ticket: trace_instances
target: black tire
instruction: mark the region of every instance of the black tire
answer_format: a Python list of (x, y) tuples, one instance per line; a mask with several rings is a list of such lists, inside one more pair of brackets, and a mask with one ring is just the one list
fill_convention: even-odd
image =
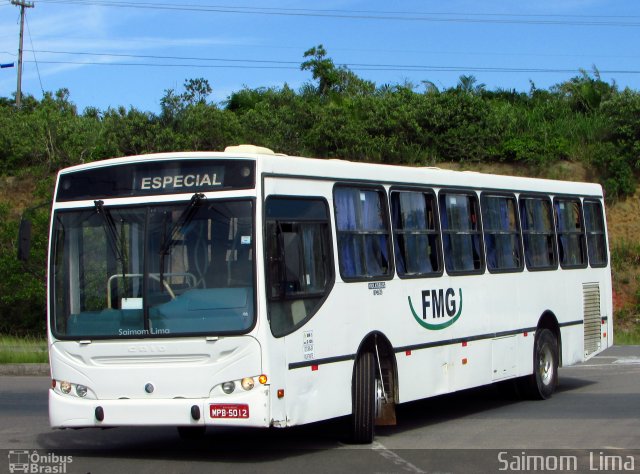
[(203, 438), (205, 434), (206, 430), (206, 426), (202, 425), (196, 426), (180, 426), (176, 428), (181, 439), (188, 440), (194, 440)]
[(352, 388), (351, 442), (358, 444), (368, 444), (373, 442), (375, 429), (375, 372), (374, 355), (370, 352), (363, 352), (356, 360), (354, 368)]
[(533, 363), (533, 373), (529, 376), (523, 378), (520, 384), (520, 389), (525, 396), (529, 398), (542, 400), (550, 398), (556, 390), (558, 379), (558, 375), (559, 353), (557, 340), (553, 332), (548, 329), (537, 330), (534, 346)]

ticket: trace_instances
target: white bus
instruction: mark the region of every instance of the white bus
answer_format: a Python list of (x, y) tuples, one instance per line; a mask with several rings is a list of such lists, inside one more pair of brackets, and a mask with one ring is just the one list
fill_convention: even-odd
[(49, 345), (52, 385), (49, 394), (50, 423), (55, 428), (173, 425), (186, 437), (203, 433), (207, 426), (284, 427), (349, 415), (351, 438), (358, 443), (372, 442), (375, 424), (394, 424), (396, 404), (511, 379), (531, 397), (550, 398), (558, 382), (558, 367), (586, 360), (612, 344), (612, 292), (602, 189), (600, 185), (284, 156), (259, 147), (239, 146), (220, 152), (169, 153), (119, 158), (71, 167), (58, 173), (52, 212), (48, 277)]

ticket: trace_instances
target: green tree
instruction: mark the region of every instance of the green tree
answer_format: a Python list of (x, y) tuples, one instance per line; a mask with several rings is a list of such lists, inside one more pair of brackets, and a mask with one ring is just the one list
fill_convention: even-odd
[(201, 78), (194, 79), (189, 79), (185, 81), (184, 86), (185, 91), (182, 95), (183, 100), (188, 106), (203, 105), (207, 104), (207, 99), (213, 91), (207, 79)]
[(583, 113), (593, 113), (599, 109), (602, 103), (614, 96), (617, 91), (616, 83), (610, 84), (602, 81), (598, 70), (594, 65), (592, 74), (589, 74), (585, 69), (580, 70), (581, 74), (554, 87), (569, 101), (572, 108), (577, 111)]
[(461, 91), (465, 93), (474, 94), (480, 93), (486, 89), (486, 85), (483, 83), (478, 83), (477, 78), (473, 75), (461, 75), (457, 84), (456, 89)]
[(301, 70), (311, 70), (313, 79), (318, 80), (317, 93), (322, 96), (327, 96), (332, 92), (334, 93), (352, 95), (365, 94), (372, 94), (375, 90), (375, 86), (372, 82), (361, 79), (354, 73), (344, 66), (338, 67), (334, 64), (333, 60), (327, 57), (327, 53), (322, 44), (312, 48), (303, 53), (305, 58), (311, 58), (301, 63)]

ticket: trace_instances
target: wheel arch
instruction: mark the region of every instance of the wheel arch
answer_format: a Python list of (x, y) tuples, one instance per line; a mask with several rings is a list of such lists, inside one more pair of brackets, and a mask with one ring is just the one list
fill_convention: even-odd
[(557, 318), (553, 312), (547, 309), (541, 316), (538, 321), (537, 330), (543, 329), (547, 329), (551, 331), (556, 338), (558, 346), (558, 362), (559, 366), (562, 366), (562, 340), (560, 328)]
[[(365, 336), (360, 343), (356, 353), (355, 360), (364, 352), (372, 352), (376, 358), (376, 365), (378, 355), (383, 368), (387, 367), (392, 378), (393, 399), (396, 404), (399, 400), (398, 385), (398, 370), (396, 357), (391, 343), (387, 337), (380, 331), (372, 331)], [(353, 370), (355, 371), (355, 362)]]

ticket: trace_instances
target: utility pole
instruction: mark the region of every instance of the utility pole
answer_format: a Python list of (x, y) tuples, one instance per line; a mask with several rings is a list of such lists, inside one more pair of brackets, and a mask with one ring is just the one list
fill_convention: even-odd
[(23, 39), (24, 22), (25, 14), (25, 8), (34, 8), (34, 2), (27, 2), (23, 0), (11, 0), (11, 4), (21, 7), (20, 33), (19, 38), (19, 50), (17, 78), (16, 105), (17, 109), (21, 107), (21, 92), (22, 70)]

